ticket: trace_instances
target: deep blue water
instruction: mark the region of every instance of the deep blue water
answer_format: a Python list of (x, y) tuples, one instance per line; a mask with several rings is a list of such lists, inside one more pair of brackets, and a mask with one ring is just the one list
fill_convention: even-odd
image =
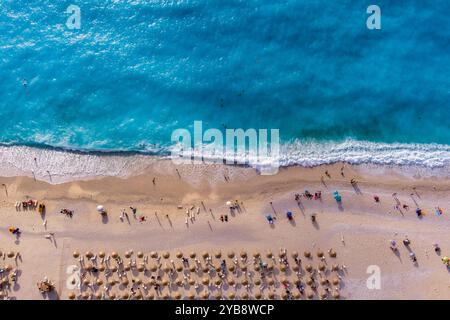
[(281, 138), (285, 143), (296, 139), (322, 142), (352, 140), (394, 143), (430, 143), (450, 145), (450, 0), (415, 1), (377, 0), (382, 12), (382, 30), (368, 30), (366, 26), (368, 1), (260, 0), (111, 1), (72, 0), (81, 10), (81, 30), (71, 30), (66, 27), (68, 1), (18, 1), (2, 0), (0, 6), (0, 143), (43, 145), (92, 150), (147, 150), (169, 145), (173, 129), (191, 127), (194, 120), (202, 120), (206, 128), (279, 128)]

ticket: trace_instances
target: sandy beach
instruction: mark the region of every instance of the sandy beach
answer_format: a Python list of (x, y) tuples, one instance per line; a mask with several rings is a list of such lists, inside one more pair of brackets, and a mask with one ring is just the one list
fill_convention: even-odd
[[(440, 259), (450, 255), (450, 181), (446, 178), (410, 176), (388, 167), (376, 169), (339, 163), (312, 168), (294, 167), (282, 168), (276, 176), (261, 176), (252, 168), (218, 165), (194, 165), (176, 166), (166, 159), (153, 162), (138, 174), (127, 177), (101, 177), (54, 184), (28, 176), (0, 177), (0, 251), (4, 253), (1, 264), (9, 264), (17, 273), (17, 280), (3, 293), (14, 299), (67, 299), (73, 291), (75, 298), (94, 298), (107, 291), (120, 298), (131, 286), (117, 285), (107, 289), (107, 280), (100, 272), (95, 275), (88, 272), (84, 278), (91, 282), (101, 279), (97, 287), (90, 285), (75, 289), (70, 287), (70, 266), (80, 266), (79, 259), (72, 256), (76, 250), (82, 257), (90, 250), (97, 260), (94, 265), (100, 264), (98, 254), (103, 251), (107, 257), (115, 250), (126, 263), (125, 252), (131, 252), (131, 262), (146, 264), (136, 254), (141, 251), (151, 264), (151, 251), (170, 253), (170, 258), (162, 260), (160, 265), (181, 264), (176, 252), (181, 251), (186, 258), (193, 251), (201, 261), (202, 252), (212, 253), (219, 251), (230, 266), (234, 260), (225, 256), (232, 250), (238, 258), (241, 251), (247, 252), (250, 262), (252, 253), (258, 252), (265, 258), (269, 249), (276, 257), (281, 248), (285, 249), (292, 268), (291, 252), (298, 251), (304, 274), (288, 273), (284, 281), (282, 274), (278, 274), (272, 289), (261, 289), (254, 282), (246, 288), (222, 287), (224, 298), (234, 298), (233, 289), (237, 297), (255, 298), (256, 290), (266, 299), (272, 291), (276, 298), (283, 298), (283, 282), (291, 282), (290, 290), (296, 298), (307, 299), (311, 290), (307, 283), (308, 272), (303, 269), (309, 264), (316, 268), (322, 263), (326, 264), (325, 279), (334, 279), (332, 265), (337, 264), (341, 272), (339, 285), (334, 285), (327, 298), (332, 299), (331, 292), (338, 291), (341, 299), (450, 299), (450, 272)], [(213, 295), (215, 289), (206, 287), (195, 290), (189, 283), (161, 296), (134, 284), (145, 298), (186, 298), (187, 293), (195, 293), (198, 299), (206, 289)], [(37, 209), (24, 210), (15, 208), (16, 203), (30, 199), (46, 204), (45, 213), (40, 214)], [(43, 296), (35, 285), (46, 277), (55, 284), (56, 293)], [(372, 288), (366, 284), (374, 265), (380, 271), (380, 288)], [(298, 295), (294, 277), (305, 284), (305, 294)], [(309, 199), (304, 195), (305, 189), (313, 194), (321, 190), (321, 199)], [(108, 214), (102, 217), (96, 210), (97, 205), (103, 205)], [(227, 201), (239, 202), (239, 210), (230, 210)], [(318, 283), (318, 291), (308, 298), (319, 299), (323, 287)], [(7, 229), (12, 226), (20, 229), (20, 236), (13, 235)], [(72, 218), (59, 212), (64, 208), (74, 211)], [(343, 198), (340, 206), (333, 197), (334, 190)], [(135, 276), (145, 283), (152, 273)], [(397, 252), (390, 250), (390, 240), (396, 240)], [(17, 259), (5, 255), (10, 251), (21, 254)], [(267, 214), (275, 218), (273, 225), (268, 224)], [(312, 252), (312, 259), (304, 258), (304, 251)], [(315, 256), (318, 251), (325, 252), (323, 260)], [(432, 244), (437, 243), (442, 251), (436, 253)], [(435, 207), (442, 208), (443, 215), (436, 215)], [(424, 214), (418, 218), (415, 208), (420, 208)], [(409, 248), (401, 242), (407, 237), (410, 241)], [(329, 249), (337, 253), (335, 259), (329, 256)], [(285, 214), (292, 211), (293, 219), (289, 220)], [(217, 265), (222, 258), (217, 258), (211, 262)], [(84, 257), (83, 264), (89, 263), (91, 259)], [(412, 262), (411, 251), (418, 261)], [(137, 208), (135, 215), (129, 207)], [(128, 216), (120, 216), (123, 209)], [(274, 259), (275, 269), (280, 266)], [(228, 222), (221, 220), (226, 214)], [(397, 209), (396, 198), (401, 204)], [(310, 218), (315, 214), (316, 223)]]

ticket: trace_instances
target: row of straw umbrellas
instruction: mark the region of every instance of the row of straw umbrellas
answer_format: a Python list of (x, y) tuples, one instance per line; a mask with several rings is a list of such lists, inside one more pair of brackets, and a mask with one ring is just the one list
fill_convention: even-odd
[[(162, 299), (182, 299), (183, 295), (180, 292), (155, 294), (149, 292), (145, 295), (139, 290), (133, 294), (128, 291), (117, 295), (109, 289), (108, 293), (99, 291), (92, 293), (86, 291), (81, 293), (78, 297), (82, 299), (131, 299), (153, 299), (157, 298)], [(239, 294), (230, 291), (225, 297), (220, 290), (212, 294), (207, 289), (201, 293), (193, 292), (187, 292), (184, 298), (189, 299), (201, 298), (202, 299), (209, 299), (213, 298), (218, 299), (226, 298), (231, 299), (246, 299), (250, 298), (250, 294), (246, 292)], [(203, 277), (200, 282), (206, 286), (212, 284), (219, 285), (226, 282), (229, 285), (235, 285), (237, 282), (246, 287), (249, 283), (247, 277), (241, 281), (235, 281), (232, 277), (227, 277), (226, 281), (219, 278), (214, 280), (207, 277)], [(256, 292), (252, 298), (257, 299), (275, 299), (280, 297), (285, 300), (288, 296), (284, 291), (281, 295), (277, 295), (273, 290), (270, 289), (266, 297), (263, 292)], [(171, 269), (167, 264), (162, 268), (159, 268), (156, 264), (152, 264), (147, 268), (143, 262), (137, 266), (137, 270), (143, 272), (147, 269), (153, 272), (160, 270), (167, 272)], [(83, 280), (83, 285), (89, 286), (96, 285), (99, 289), (104, 283), (103, 279), (98, 278), (91, 282), (88, 278)], [(160, 253), (153, 251), (148, 255), (155, 259), (160, 258), (169, 259), (171, 256), (170, 252), (164, 251)], [(163, 279), (159, 283), (166, 287), (174, 283), (180, 287), (184, 286), (183, 280), (179, 278), (172, 282), (168, 279)], [(105, 281), (111, 288), (116, 284), (119, 283), (127, 287), (130, 281), (125, 277), (119, 281), (112, 279)], [(310, 291), (306, 293), (306, 298), (312, 299), (318, 294), (321, 299), (327, 298), (330, 294), (326, 291), (319, 293)], [(219, 259), (223, 256), (221, 251), (216, 251), (213, 255), (205, 250), (200, 256), (205, 259), (214, 257)], [(341, 282), (336, 276), (331, 281), (323, 278), (319, 281), (321, 285), (326, 286), (332, 284), (336, 286)], [(309, 251), (304, 251), (303, 256), (309, 260), (313, 259), (313, 254)], [(310, 263), (304, 269), (312, 274), (316, 270)], [(124, 258), (131, 258), (134, 254), (133, 250), (129, 250), (124, 253)], [(133, 278), (132, 282), (138, 286), (144, 283), (140, 278)], [(226, 257), (232, 259), (237, 257), (234, 251), (228, 251)], [(187, 256), (192, 259), (197, 258), (198, 254), (192, 250)], [(242, 251), (238, 255), (243, 259), (248, 259), (248, 252)], [(95, 256), (92, 251), (88, 251), (83, 255), (89, 259)], [(279, 283), (286, 284), (292, 283), (286, 277), (282, 277)], [(186, 257), (180, 250), (174, 254), (179, 259)], [(287, 259), (287, 255), (286, 251), (280, 251), (278, 255), (281, 258)], [(292, 298), (297, 299), (303, 296), (298, 292), (292, 292)], [(120, 256), (115, 250), (109, 256), (117, 260)], [(329, 257), (335, 258), (337, 254), (334, 250), (328, 250)], [(265, 256), (270, 259), (276, 257), (271, 251), (267, 251)], [(324, 259), (325, 253), (319, 250), (316, 254), (318, 258)], [(266, 281), (266, 285), (273, 286), (275, 283), (274, 279), (271, 278)], [(317, 269), (323, 272), (327, 267), (322, 262)], [(144, 254), (141, 250), (134, 255), (138, 258), (144, 258)], [(175, 269), (179, 272), (184, 271), (184, 265), (177, 265)], [(260, 252), (256, 251), (251, 255), (255, 258), (259, 258), (262, 256)], [(294, 251), (290, 254), (293, 259), (299, 258), (298, 252)], [(101, 251), (96, 255), (100, 258), (106, 258), (106, 253)], [(337, 299), (341, 296), (338, 291), (332, 293), (333, 298)], [(81, 257), (81, 252), (75, 251), (72, 257), (77, 258)], [(132, 265), (129, 263), (123, 266), (125, 271), (129, 271)], [(105, 266), (102, 264), (97, 267), (97, 271), (105, 271)], [(305, 283), (311, 286), (314, 282), (311, 276)], [(198, 284), (196, 280), (189, 278), (189, 284), (192, 285)], [(286, 267), (283, 263), (279, 265), (280, 271), (286, 271)], [(71, 292), (68, 297), (73, 300), (77, 297), (75, 293)], [(331, 271), (338, 271), (338, 265), (332, 264)], [(261, 285), (261, 279), (256, 279), (252, 282), (256, 285)], [(229, 271), (234, 271), (235, 267), (231, 262), (228, 267)], [(292, 269), (297, 272), (299, 268), (297, 264), (293, 264)], [(151, 286), (156, 284), (154, 279), (146, 283)], [(88, 272), (94, 267), (90, 263), (86, 268)], [(259, 265), (255, 264), (254, 267), (255, 271), (260, 271)], [(269, 264), (267, 268), (270, 270), (274, 270), (273, 264)], [(297, 286), (301, 281), (299, 278), (293, 281)], [(114, 272), (119, 268), (114, 266), (109, 269)], [(188, 269), (192, 272), (196, 270), (194, 265)], [(221, 271), (221, 266), (216, 267), (217, 272)], [(205, 267), (203, 271), (206, 273), (210, 270)]]

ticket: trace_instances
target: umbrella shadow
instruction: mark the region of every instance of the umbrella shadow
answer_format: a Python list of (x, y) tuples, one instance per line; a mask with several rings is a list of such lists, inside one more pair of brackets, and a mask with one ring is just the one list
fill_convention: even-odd
[(107, 224), (109, 220), (108, 215), (104, 214), (106, 215), (102, 215), (102, 222), (103, 224)]
[(290, 222), (291, 226), (295, 227), (296, 226), (296, 222), (294, 218), (290, 219), (289, 220), (289, 224)]
[(344, 212), (344, 207), (342, 203), (343, 202), (338, 202), (338, 210), (342, 212), (343, 210)]
[(357, 183), (358, 182), (354, 182), (353, 184), (352, 182), (352, 186), (356, 194), (361, 195), (363, 194), (360, 188)]

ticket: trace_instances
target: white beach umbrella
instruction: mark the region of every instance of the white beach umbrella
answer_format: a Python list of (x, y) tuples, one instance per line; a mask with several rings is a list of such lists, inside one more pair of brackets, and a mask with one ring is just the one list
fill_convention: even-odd
[(100, 213), (104, 212), (104, 208), (103, 205), (98, 205), (97, 207), (97, 211)]

